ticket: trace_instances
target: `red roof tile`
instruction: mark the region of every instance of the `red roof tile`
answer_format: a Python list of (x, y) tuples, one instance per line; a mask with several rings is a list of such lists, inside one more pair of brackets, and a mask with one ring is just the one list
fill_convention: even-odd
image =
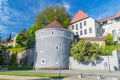
[(112, 16), (111, 16), (104, 18), (97, 20), (98, 22), (102, 22), (112, 19), (119, 17), (120, 17), (120, 10), (118, 13)]
[(80, 10), (79, 12), (78, 10), (78, 12), (71, 21), (71, 23), (73, 23), (86, 18), (89, 17), (87, 14)]
[(55, 20), (53, 21), (44, 28), (66, 28), (60, 24), (57, 20)]

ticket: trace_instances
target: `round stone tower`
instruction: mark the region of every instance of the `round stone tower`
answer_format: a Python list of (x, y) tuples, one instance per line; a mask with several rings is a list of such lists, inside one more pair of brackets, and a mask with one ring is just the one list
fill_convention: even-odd
[(56, 68), (63, 69), (68, 69), (69, 67), (69, 63), (70, 47), (71, 43), (73, 40), (73, 33), (70, 31), (64, 28), (60, 23), (55, 20), (49, 24), (44, 28), (37, 31), (36, 32), (35, 34), (36, 38), (36, 45), (35, 50), (36, 48), (35, 52), (36, 51), (34, 55), (34, 68), (37, 69), (45, 68), (46, 70), (46, 68), (49, 69), (58, 69)]

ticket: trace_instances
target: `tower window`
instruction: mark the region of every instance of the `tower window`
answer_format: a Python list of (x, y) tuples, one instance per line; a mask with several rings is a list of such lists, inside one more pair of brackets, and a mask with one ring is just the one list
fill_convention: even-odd
[(42, 37), (44, 34), (43, 30), (40, 34)]
[(59, 50), (59, 45), (56, 45), (56, 49)]
[(63, 33), (66, 38), (66, 32), (63, 32)]
[(55, 35), (55, 31), (53, 29), (51, 32), (51, 35)]
[(41, 64), (45, 64), (45, 59), (41, 59)]

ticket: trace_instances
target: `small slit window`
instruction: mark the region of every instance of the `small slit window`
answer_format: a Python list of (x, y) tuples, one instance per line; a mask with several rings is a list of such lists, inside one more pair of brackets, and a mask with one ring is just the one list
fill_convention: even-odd
[(45, 64), (45, 59), (41, 59), (41, 64)]
[(42, 37), (44, 34), (43, 30), (40, 34)]
[(51, 32), (51, 35), (55, 35), (55, 31), (53, 29)]
[(73, 39), (73, 35), (71, 33), (71, 39)]
[(66, 36), (66, 32), (63, 32), (64, 36), (65, 38)]
[(56, 45), (56, 50), (59, 50), (59, 45)]

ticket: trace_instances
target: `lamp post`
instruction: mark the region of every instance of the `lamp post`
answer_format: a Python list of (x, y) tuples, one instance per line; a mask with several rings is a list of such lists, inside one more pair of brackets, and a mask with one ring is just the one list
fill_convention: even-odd
[(110, 68), (110, 64), (109, 55), (109, 46), (107, 44), (107, 51), (108, 63), (108, 71), (111, 72)]
[(58, 70), (59, 78), (60, 76), (60, 61), (59, 57), (60, 59), (59, 50), (59, 46), (57, 46), (57, 54), (59, 58), (58, 58), (56, 62)]

